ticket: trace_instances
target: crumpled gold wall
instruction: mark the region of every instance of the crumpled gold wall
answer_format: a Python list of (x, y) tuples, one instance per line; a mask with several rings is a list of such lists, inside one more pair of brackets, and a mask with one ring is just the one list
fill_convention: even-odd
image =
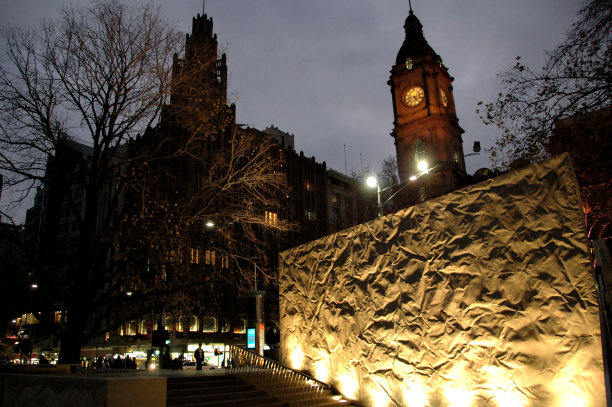
[(310, 371), (317, 379), (332, 383), (346, 396), (369, 406), (570, 406), (605, 406), (605, 393), (598, 307), (577, 183), (567, 154), (504, 175), (283, 252), (280, 257), (280, 299), (282, 359), (291, 367)]

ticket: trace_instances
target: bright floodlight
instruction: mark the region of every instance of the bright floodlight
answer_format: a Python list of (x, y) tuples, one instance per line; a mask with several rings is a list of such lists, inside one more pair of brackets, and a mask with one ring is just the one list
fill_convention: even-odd
[(428, 165), (427, 161), (423, 160), (421, 161), (419, 161), (417, 165), (417, 169), (421, 172), (423, 172), (427, 171), (428, 167)]
[(369, 176), (366, 180), (366, 184), (370, 187), (375, 188), (373, 187), (377, 187), (378, 183), (377, 178), (374, 176)]
[(207, 228), (211, 228), (214, 227), (214, 222), (210, 220), (208, 220), (205, 225)]
[(418, 177), (415, 175), (411, 175), (413, 176), (410, 176), (409, 180), (411, 181), (415, 181)]

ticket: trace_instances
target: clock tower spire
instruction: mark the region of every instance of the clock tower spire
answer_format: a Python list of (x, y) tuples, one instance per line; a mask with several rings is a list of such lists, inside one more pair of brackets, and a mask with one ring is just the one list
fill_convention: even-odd
[(412, 202), (427, 199), (444, 194), (458, 188), (465, 173), (464, 158), (461, 135), (463, 131), (459, 126), (454, 103), (452, 84), (453, 80), (439, 55), (434, 51), (425, 38), (422, 24), (414, 14), (409, 0), (410, 11), (404, 25), (405, 39), (398, 52), (388, 84), (391, 88), (394, 113), (394, 126), (392, 134), (395, 142), (400, 180), (402, 184), (411, 182), (410, 177), (417, 174), (423, 170), (419, 163), (425, 162), (430, 172), (418, 178), (412, 189), (403, 195)]

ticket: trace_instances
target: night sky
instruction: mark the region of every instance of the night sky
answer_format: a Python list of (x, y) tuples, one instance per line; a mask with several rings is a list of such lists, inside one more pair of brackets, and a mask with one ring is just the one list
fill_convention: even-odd
[[(296, 150), (326, 162), (328, 167), (344, 173), (346, 151), (346, 169), (358, 171), (363, 167), (378, 170), (383, 159), (395, 153), (391, 133), (393, 124), (392, 103), (388, 81), (391, 68), (404, 38), (403, 24), (409, 10), (408, 0), (208, 0), (205, 5), (207, 14), (214, 18), (214, 28), (223, 52), (227, 52), (231, 101), (237, 104), (237, 121), (261, 129), (273, 125), (295, 135)], [(472, 151), (473, 140), (479, 140), (485, 148), (491, 146), (496, 136), (496, 129), (484, 126), (475, 112), (478, 101), (492, 101), (501, 88), (496, 74), (514, 64), (516, 55), (521, 55), (525, 63), (533, 67), (541, 67), (545, 49), (551, 49), (562, 42), (581, 5), (578, 0), (412, 0), (413, 11), (423, 25), (425, 37), (454, 77), (454, 94), (460, 126), (464, 129), (464, 149), (466, 154)], [(0, 0), (0, 23), (34, 27), (41, 18), (57, 16), (63, 0)], [(185, 32), (190, 32), (192, 16), (202, 12), (202, 0), (156, 0), (165, 16)], [(486, 154), (466, 158), (468, 173), (491, 165)], [(86, 2), (73, 0), (73, 4)]]

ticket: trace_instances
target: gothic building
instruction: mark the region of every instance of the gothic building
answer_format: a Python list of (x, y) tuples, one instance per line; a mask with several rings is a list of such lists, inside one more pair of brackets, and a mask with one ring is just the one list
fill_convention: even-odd
[[(394, 127), (391, 135), (394, 139), (397, 153), (398, 170), (401, 184), (410, 190), (403, 193), (409, 202), (417, 196), (420, 201), (444, 194), (458, 188), (466, 177), (461, 135), (463, 131), (458, 123), (453, 95), (453, 80), (439, 55), (435, 52), (424, 37), (422, 25), (411, 9), (404, 25), (405, 39), (399, 51), (388, 82), (391, 88), (394, 116)], [(424, 171), (430, 171), (424, 176), (418, 176)], [(410, 178), (415, 176), (419, 177), (415, 180)]]
[[(150, 229), (158, 229), (163, 222), (154, 215), (163, 214), (170, 204), (188, 201), (199, 193), (216, 171), (212, 166), (215, 156), (227, 154), (233, 139), (273, 144), (269, 158), (285, 178), (288, 188), (277, 204), (258, 207), (267, 224), (286, 221), (296, 226), (290, 231), (275, 234), (264, 227), (245, 228), (238, 220), (225, 233), (232, 243), (225, 242), (208, 227), (205, 219), (200, 219), (188, 228), (179, 230), (174, 240), (183, 239), (177, 248), (158, 244), (145, 255), (145, 261), (129, 261), (129, 267), (141, 264), (155, 276), (154, 287), (167, 283), (169, 264), (202, 277), (198, 294), (199, 310), (186, 315), (166, 302), (155, 301), (145, 315), (126, 322), (84, 348), (83, 356), (130, 350), (135, 354), (150, 351), (154, 331), (165, 330), (171, 332), (173, 351), (189, 352), (191, 346), (200, 342), (220, 345), (235, 342), (243, 344), (248, 320), (246, 295), (237, 295), (237, 283), (230, 280), (238, 265), (228, 260), (231, 254), (237, 254), (236, 258), (253, 258), (254, 252), (261, 249), (269, 273), (274, 273), (279, 252), (366, 220), (360, 198), (358, 181), (327, 168), (325, 164), (294, 150), (294, 136), (274, 127), (259, 131), (236, 123), (236, 106), (227, 102), (227, 57), (219, 54), (212, 18), (199, 15), (193, 19), (192, 32), (186, 36), (184, 56), (174, 56), (172, 90), (169, 103), (164, 107), (158, 125), (125, 145), (122, 151), (129, 159), (137, 176), (132, 180), (120, 200), (127, 213), (149, 212)], [(79, 232), (61, 196), (61, 191), (49, 182), (38, 192), (35, 205), (28, 213), (28, 240), (39, 249), (35, 256), (50, 267), (62, 267), (78, 245)], [(68, 162), (87, 162), (88, 147), (75, 143), (67, 146), (64, 154), (76, 156)], [(260, 279), (258, 288), (268, 290), (267, 306), (269, 318), (275, 319), (276, 300), (274, 284), (265, 287)], [(217, 213), (239, 200), (217, 194), (210, 204)], [(127, 253), (138, 253), (143, 241), (136, 234)], [(187, 216), (195, 215), (205, 203), (194, 199)], [(139, 282), (121, 287), (127, 296), (139, 291)], [(190, 299), (180, 299), (187, 308)], [(149, 195), (141, 193), (145, 185)], [(222, 276), (217, 281), (210, 276)], [(157, 259), (146, 257), (157, 254)], [(204, 138), (192, 137), (203, 134)]]

